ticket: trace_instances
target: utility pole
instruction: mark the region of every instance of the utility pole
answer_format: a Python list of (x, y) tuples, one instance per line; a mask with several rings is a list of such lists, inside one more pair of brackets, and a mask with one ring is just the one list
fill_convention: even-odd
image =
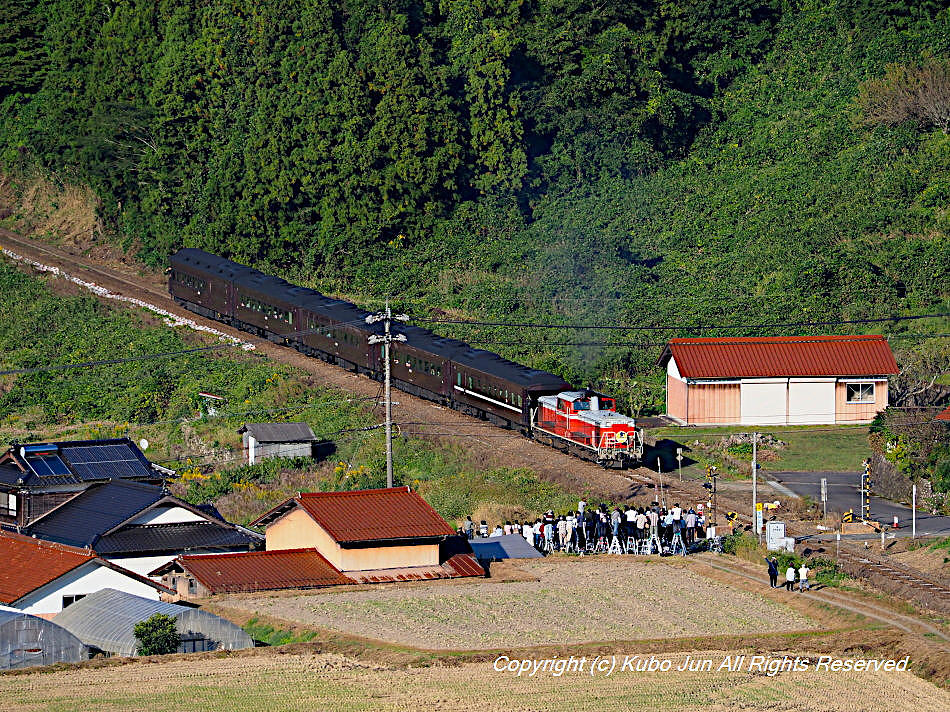
[(365, 320), (368, 325), (382, 321), (384, 325), (384, 335), (371, 335), (368, 339), (369, 344), (383, 343), (385, 403), (385, 421), (387, 472), (387, 487), (393, 488), (392, 426), (391, 375), (391, 345), (393, 341), (403, 342), (407, 340), (404, 334), (392, 334), (391, 329), (391, 321), (407, 322), (409, 318), (406, 314), (393, 315), (387, 298), (384, 312), (367, 316)]
[(917, 488), (916, 483), (912, 488), (912, 540), (916, 540), (916, 510)]
[(757, 447), (758, 433), (754, 432), (752, 436), (752, 517), (757, 540), (760, 536), (760, 532), (759, 516), (757, 508)]

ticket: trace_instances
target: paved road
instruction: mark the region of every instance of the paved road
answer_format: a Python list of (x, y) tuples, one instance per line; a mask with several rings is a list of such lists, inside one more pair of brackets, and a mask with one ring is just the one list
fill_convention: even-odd
[[(810, 497), (820, 503), (820, 480), (825, 477), (828, 481), (828, 512), (844, 512), (853, 508), (856, 520), (860, 515), (859, 472), (771, 472), (769, 476), (797, 494)], [(900, 528), (894, 532), (899, 536), (911, 536), (911, 508), (882, 498), (871, 496), (871, 518), (888, 525), (892, 524), (894, 515), (898, 515)], [(950, 517), (931, 515), (918, 509), (917, 516), (917, 534), (931, 536), (950, 536)]]

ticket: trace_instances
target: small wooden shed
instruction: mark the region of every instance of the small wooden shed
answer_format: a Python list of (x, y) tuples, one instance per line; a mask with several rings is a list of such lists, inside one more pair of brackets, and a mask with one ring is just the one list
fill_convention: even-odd
[(309, 425), (305, 423), (293, 422), (289, 423), (246, 423), (238, 431), (243, 437), (243, 447), (247, 464), (254, 464), (264, 459), (274, 457), (313, 457), (315, 444), (318, 440)]

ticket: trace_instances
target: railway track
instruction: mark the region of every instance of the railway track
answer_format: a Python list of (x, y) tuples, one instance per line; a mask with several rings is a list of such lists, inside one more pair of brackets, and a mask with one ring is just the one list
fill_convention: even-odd
[(866, 556), (846, 550), (842, 550), (839, 555), (841, 559), (855, 566), (867, 568), (895, 582), (921, 591), (929, 595), (933, 595), (950, 604), (950, 588), (942, 584), (922, 576), (917, 573), (899, 565), (872, 559)]
[[(466, 439), (466, 447), (480, 450), (488, 456), (486, 463), (534, 468), (545, 478), (581, 490), (595, 483), (605, 496), (625, 499), (632, 496), (641, 501), (658, 496), (656, 474), (649, 470), (610, 472), (537, 444), (513, 433), (507, 438), (502, 438), (503, 431), (487, 442), (475, 436), (471, 429), (484, 423), (407, 394), (399, 394), (406, 414), (415, 422), (431, 416), (432, 422), (428, 427), (420, 423), (411, 427), (411, 434), (441, 439), (426, 432), (453, 426), (473, 435)], [(91, 263), (83, 255), (37, 242), (0, 228), (0, 246), (30, 259), (56, 268), (65, 274), (97, 284), (123, 296), (139, 299), (186, 319), (211, 326), (232, 337), (253, 342), (261, 352), (277, 360), (303, 368), (318, 375), (329, 384), (355, 392), (372, 395), (378, 384), (308, 357), (200, 316), (182, 308), (172, 300), (162, 279), (157, 276), (131, 275), (118, 268), (102, 267)], [(866, 568), (890, 580), (946, 602), (950, 600), (950, 588), (897, 565), (875, 560), (864, 555), (842, 549), (841, 558), (853, 566)], [(674, 501), (706, 501), (708, 494), (697, 481), (694, 487), (664, 476), (663, 491), (668, 504)], [(719, 493), (721, 514), (728, 509), (742, 512), (747, 503)], [(748, 523), (750, 518), (743, 516), (742, 520)]]
[[(653, 479), (648, 471), (610, 471), (539, 444), (515, 432), (488, 427), (486, 423), (406, 393), (400, 393), (395, 421), (406, 421), (401, 432), (438, 441), (451, 442), (473, 452), (472, 460), (484, 467), (507, 467), (532, 469), (543, 478), (561, 485), (570, 491), (588, 492), (597, 497), (612, 500), (625, 500), (631, 497), (645, 498)], [(80, 279), (95, 284), (119, 295), (152, 305), (202, 329), (253, 345), (259, 353), (314, 374), (324, 384), (369, 397), (378, 397), (379, 383), (310, 357), (189, 311), (175, 303), (169, 294), (164, 280), (158, 275), (130, 275), (128, 265), (112, 268), (89, 264), (89, 258), (28, 239), (0, 228), (0, 246), (21, 257), (60, 270), (61, 276)], [(466, 436), (453, 438), (450, 433)]]

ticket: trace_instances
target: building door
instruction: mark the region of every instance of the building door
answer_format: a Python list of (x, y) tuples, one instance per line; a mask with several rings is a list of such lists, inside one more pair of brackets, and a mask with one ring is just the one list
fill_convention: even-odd
[(773, 424), (786, 424), (787, 394), (787, 379), (748, 379), (742, 381), (740, 401), (741, 421), (742, 425)]
[(788, 397), (788, 423), (793, 424), (835, 424), (835, 379), (790, 379)]

